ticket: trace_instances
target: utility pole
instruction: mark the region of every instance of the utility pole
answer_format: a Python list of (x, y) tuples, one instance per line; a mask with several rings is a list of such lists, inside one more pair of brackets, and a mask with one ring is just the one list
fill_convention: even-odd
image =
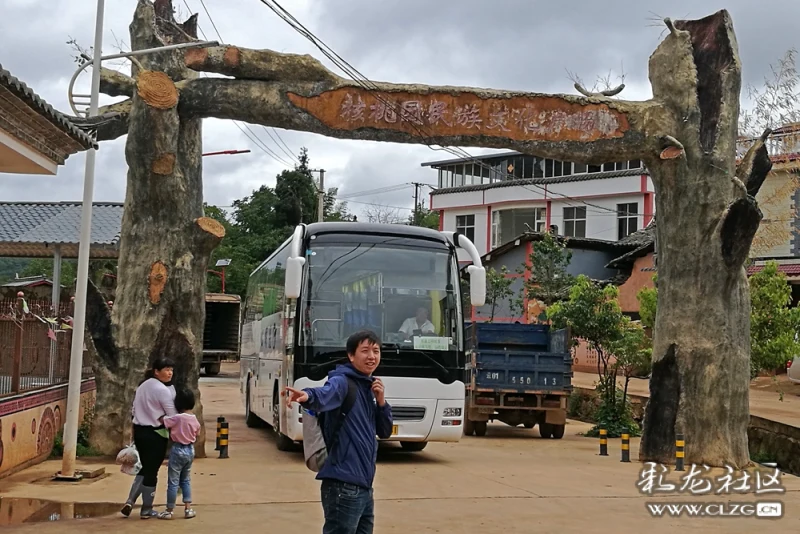
[(415, 225), (419, 224), (419, 194), (420, 188), (427, 184), (420, 183), (416, 182), (412, 182), (415, 188), (414, 199), (413, 224)]
[(323, 222), (324, 216), (324, 198), (325, 194), (324, 183), (324, 179), (325, 169), (319, 169), (320, 178), (319, 178), (318, 201), (318, 222)]

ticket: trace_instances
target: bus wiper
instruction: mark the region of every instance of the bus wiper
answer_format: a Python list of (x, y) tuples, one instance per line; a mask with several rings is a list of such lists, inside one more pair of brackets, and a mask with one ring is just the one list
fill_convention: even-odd
[[(423, 356), (442, 370), (449, 373), (449, 370), (428, 353), (418, 349), (406, 349), (406, 350), (421, 354)], [(399, 343), (393, 342), (384, 342), (383, 345), (390, 348), (398, 350), (398, 351), (403, 349)]]
[(420, 350), (416, 350), (415, 352), (417, 352), (427, 358), (427, 359), (433, 363), (446, 373), (449, 373), (449, 370), (444, 366), (428, 353)]

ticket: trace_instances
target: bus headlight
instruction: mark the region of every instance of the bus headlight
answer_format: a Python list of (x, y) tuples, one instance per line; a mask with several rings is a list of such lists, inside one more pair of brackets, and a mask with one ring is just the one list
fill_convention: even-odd
[(449, 408), (444, 408), (443, 413), (443, 417), (460, 417), (462, 413), (462, 408), (458, 407), (447, 407)]

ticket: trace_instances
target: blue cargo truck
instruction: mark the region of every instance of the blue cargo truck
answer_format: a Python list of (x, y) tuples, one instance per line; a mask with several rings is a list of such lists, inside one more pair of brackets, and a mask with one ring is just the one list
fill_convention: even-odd
[(572, 359), (569, 348), (569, 329), (551, 330), (550, 325), (475, 322), (465, 324), (465, 340), (467, 352), (466, 395), (464, 425), (465, 435), (485, 436), (488, 421), (499, 420), (511, 426), (524, 425), (528, 430), (538, 424), (541, 438), (562, 439), (565, 430), (567, 399), (572, 390)]

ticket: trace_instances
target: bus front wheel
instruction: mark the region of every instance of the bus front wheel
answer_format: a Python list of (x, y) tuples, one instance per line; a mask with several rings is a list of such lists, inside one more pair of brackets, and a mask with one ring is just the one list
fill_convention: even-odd
[(292, 451), (294, 448), (294, 441), (282, 433), (278, 432), (277, 435), (276, 444), (279, 451)]
[(279, 451), (292, 451), (294, 447), (294, 441), (280, 431), (279, 405), (279, 401), (276, 399), (273, 405), (273, 420), (274, 418), (273, 428), (276, 438), (276, 446)]

